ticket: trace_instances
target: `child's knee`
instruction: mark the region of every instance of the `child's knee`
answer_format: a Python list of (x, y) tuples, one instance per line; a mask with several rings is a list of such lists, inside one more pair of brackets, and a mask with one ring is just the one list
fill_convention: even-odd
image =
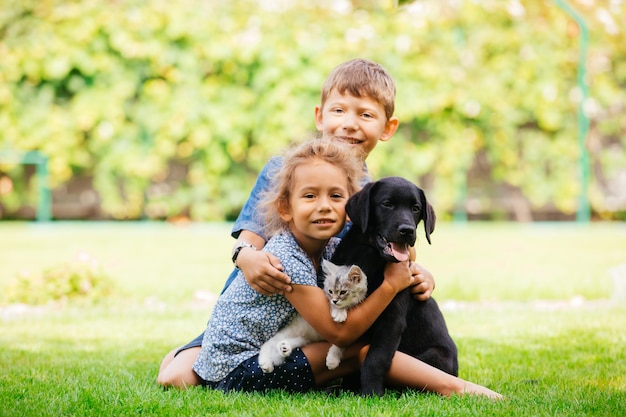
[(200, 385), (201, 381), (197, 374), (191, 369), (186, 370), (166, 368), (157, 375), (157, 383), (164, 388), (179, 388), (184, 389), (190, 386)]
[(197, 374), (193, 370), (192, 368), (200, 348), (192, 348), (180, 352), (176, 357), (177, 349), (173, 350), (166, 355), (161, 364), (157, 377), (157, 383), (165, 388), (173, 387), (178, 388), (185, 388), (188, 386), (199, 385), (201, 381)]
[(362, 364), (363, 364), (364, 361), (367, 354), (369, 350), (370, 345), (364, 345), (359, 349), (358, 353), (359, 363)]

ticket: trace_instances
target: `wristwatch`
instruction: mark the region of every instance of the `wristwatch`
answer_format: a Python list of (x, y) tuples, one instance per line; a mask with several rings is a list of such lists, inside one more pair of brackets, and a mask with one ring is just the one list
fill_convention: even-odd
[(239, 241), (236, 245), (233, 250), (232, 257), (232, 261), (235, 267), (239, 268), (237, 264), (237, 259), (241, 250), (246, 247), (251, 248), (256, 251), (257, 249), (254, 245), (248, 242), (244, 241)]

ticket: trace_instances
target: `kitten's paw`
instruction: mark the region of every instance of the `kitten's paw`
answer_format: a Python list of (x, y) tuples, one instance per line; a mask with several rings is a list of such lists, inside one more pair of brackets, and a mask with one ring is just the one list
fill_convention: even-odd
[(332, 309), (331, 311), (331, 315), (334, 321), (337, 322), (344, 322), (347, 318), (347, 310), (343, 309)]
[(336, 357), (331, 357), (329, 354), (326, 359), (326, 365), (329, 370), (331, 370), (335, 369), (339, 366), (340, 362), (340, 358)]
[(270, 361), (263, 361), (259, 360), (259, 365), (263, 372), (266, 373), (272, 373), (274, 370), (274, 366), (272, 362)]
[(278, 345), (278, 349), (282, 357), (287, 357), (292, 353), (292, 349), (291, 345), (287, 342), (283, 341)]
[(326, 359), (326, 365), (329, 370), (332, 370), (338, 367), (341, 361), (343, 354), (343, 349), (335, 345), (331, 345), (327, 354)]

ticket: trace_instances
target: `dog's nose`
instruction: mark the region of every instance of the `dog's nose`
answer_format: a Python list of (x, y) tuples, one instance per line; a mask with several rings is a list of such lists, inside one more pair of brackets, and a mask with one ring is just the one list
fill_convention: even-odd
[(401, 225), (398, 230), (402, 237), (411, 237), (415, 234), (415, 230), (412, 226), (406, 225)]

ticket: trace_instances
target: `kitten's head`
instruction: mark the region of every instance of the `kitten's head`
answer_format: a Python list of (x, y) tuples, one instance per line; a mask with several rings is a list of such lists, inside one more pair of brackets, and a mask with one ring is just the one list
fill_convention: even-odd
[(349, 308), (361, 302), (365, 298), (367, 291), (367, 277), (357, 265), (348, 266), (336, 265), (329, 261), (324, 259), (322, 262), (322, 269), (325, 275), (324, 288), (325, 293), (332, 305), (338, 308)]

